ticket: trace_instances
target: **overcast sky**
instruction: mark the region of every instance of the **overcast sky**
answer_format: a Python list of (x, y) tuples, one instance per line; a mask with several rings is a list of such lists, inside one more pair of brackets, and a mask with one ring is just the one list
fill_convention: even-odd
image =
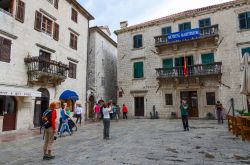
[(230, 1), (232, 0), (78, 0), (79, 3), (91, 14), (96, 18), (90, 22), (90, 26), (101, 26), (108, 25), (112, 34), (112, 38), (116, 41), (116, 35), (113, 34), (114, 31), (120, 29), (120, 21), (128, 21), (129, 26), (144, 22), (150, 20), (166, 16), (172, 14), (187, 10), (203, 7), (207, 6), (221, 3)]

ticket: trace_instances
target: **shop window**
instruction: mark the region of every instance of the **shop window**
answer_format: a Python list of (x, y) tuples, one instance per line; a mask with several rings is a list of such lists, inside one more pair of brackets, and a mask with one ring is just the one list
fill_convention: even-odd
[(207, 105), (215, 105), (215, 92), (207, 92), (206, 95)]
[(165, 94), (165, 101), (166, 105), (173, 105), (173, 101), (172, 94)]

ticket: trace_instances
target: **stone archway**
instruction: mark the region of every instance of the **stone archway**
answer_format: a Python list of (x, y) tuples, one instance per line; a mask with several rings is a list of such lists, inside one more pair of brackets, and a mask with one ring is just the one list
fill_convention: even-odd
[(49, 91), (45, 88), (39, 88), (38, 91), (42, 93), (42, 97), (37, 97), (35, 100), (35, 105), (34, 116), (33, 121), (34, 127), (39, 127), (41, 124), (41, 117), (44, 111), (48, 109), (49, 108), (49, 104), (50, 96)]

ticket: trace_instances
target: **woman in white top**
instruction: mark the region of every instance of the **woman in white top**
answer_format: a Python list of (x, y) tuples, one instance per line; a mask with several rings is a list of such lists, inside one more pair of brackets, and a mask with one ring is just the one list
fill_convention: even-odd
[(78, 103), (76, 108), (75, 109), (75, 115), (77, 119), (76, 120), (76, 125), (78, 122), (78, 120), (81, 126), (81, 124), (83, 110), (81, 106), (82, 105)]

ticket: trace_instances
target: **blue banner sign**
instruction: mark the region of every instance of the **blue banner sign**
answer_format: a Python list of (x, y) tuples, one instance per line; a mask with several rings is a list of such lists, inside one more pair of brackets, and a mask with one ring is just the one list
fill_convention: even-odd
[(200, 32), (199, 28), (194, 28), (196, 29), (187, 30), (180, 32), (172, 33), (168, 34), (167, 38), (168, 42), (171, 42), (184, 40), (188, 39), (199, 38), (200, 36)]

